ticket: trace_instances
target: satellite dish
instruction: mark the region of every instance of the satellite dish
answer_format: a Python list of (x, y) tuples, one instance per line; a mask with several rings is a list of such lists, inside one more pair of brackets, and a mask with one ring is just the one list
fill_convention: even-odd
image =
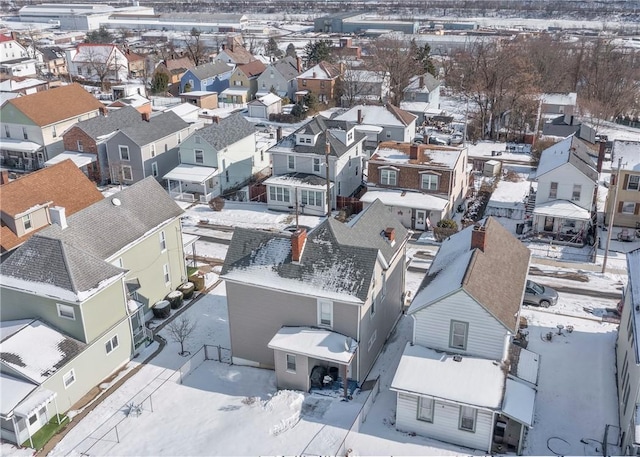
[(121, 204), (121, 203), (120, 199), (114, 197), (111, 201), (114, 206), (120, 206)]

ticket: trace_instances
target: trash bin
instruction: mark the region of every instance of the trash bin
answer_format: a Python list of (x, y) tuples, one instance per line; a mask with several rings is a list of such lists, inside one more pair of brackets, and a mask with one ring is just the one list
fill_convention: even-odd
[(171, 308), (170, 302), (166, 300), (161, 300), (156, 303), (152, 306), (152, 310), (154, 317), (159, 318), (166, 318), (170, 316), (170, 312)]
[(520, 235), (523, 234), (524, 227), (524, 223), (518, 223), (516, 226), (516, 234)]
[(195, 288), (194, 284), (191, 282), (187, 282), (180, 285), (177, 290), (178, 290), (183, 293), (183, 298), (186, 300), (192, 298)]
[(194, 284), (195, 290), (200, 291), (204, 289), (204, 277), (201, 273), (197, 273), (192, 275), (189, 277), (189, 282), (191, 282)]
[(180, 308), (183, 304), (183, 295), (181, 291), (177, 290), (169, 293), (165, 298), (169, 302), (172, 309), (176, 309)]

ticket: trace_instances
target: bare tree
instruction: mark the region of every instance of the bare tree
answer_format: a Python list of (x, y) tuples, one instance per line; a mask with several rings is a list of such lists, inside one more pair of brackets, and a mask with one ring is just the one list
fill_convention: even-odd
[(384, 85), (384, 81), (388, 80), (388, 75), (368, 70), (359, 66), (354, 60), (346, 59), (342, 62), (344, 71), (340, 80), (341, 104), (346, 107), (351, 107), (356, 104), (368, 101), (373, 103), (382, 102), (382, 95), (379, 89)]
[(189, 355), (189, 352), (184, 350), (184, 344), (190, 337), (197, 326), (196, 322), (192, 322), (187, 316), (183, 315), (167, 325), (167, 329), (172, 340), (180, 344), (181, 348), (179, 355), (186, 356), (184, 355)]
[(119, 75), (121, 71), (127, 67), (126, 58), (120, 54), (115, 46), (111, 48), (111, 52), (105, 52), (111, 47), (106, 45), (102, 47), (87, 46), (83, 49), (84, 59), (89, 76), (95, 75), (98, 79), (100, 83), (102, 92), (105, 90), (105, 83), (107, 79), (119, 80)]
[(207, 62), (207, 50), (201, 38), (201, 31), (194, 27), (188, 32), (183, 33), (187, 54), (196, 66)]

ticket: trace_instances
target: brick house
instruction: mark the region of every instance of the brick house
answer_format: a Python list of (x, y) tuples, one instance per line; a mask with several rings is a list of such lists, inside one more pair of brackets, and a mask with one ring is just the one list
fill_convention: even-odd
[(365, 206), (379, 199), (400, 219), (404, 226), (411, 229), (426, 230), (433, 224), (449, 216), (466, 195), (468, 182), (466, 177), (467, 149), (429, 145), (389, 142), (383, 142), (368, 162), (368, 191), (360, 198)]
[(297, 101), (301, 101), (306, 94), (310, 93), (315, 94), (320, 102), (327, 103), (335, 99), (336, 95), (336, 88), (337, 82), (341, 75), (341, 66), (323, 61), (304, 72), (297, 77), (298, 85), (298, 89), (296, 96)]

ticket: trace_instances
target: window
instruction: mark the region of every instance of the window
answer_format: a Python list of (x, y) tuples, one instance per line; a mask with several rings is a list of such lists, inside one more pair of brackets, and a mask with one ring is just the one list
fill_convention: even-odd
[(53, 126), (52, 127), (52, 135), (54, 138), (57, 137), (57, 133), (55, 125)]
[(106, 353), (109, 354), (110, 353), (119, 346), (118, 337), (119, 336), (115, 335), (105, 343), (105, 344)]
[(577, 184), (573, 186), (572, 199), (572, 201), (578, 201), (580, 200), (581, 192), (581, 185), (577, 185)]
[(307, 138), (305, 139), (304, 140), (306, 144), (311, 144), (312, 142), (311, 138)]
[(79, 152), (83, 152), (83, 144), (81, 140), (77, 140), (77, 149)]
[(417, 419), (422, 421), (429, 422), (433, 422), (434, 406), (434, 399), (430, 398), (420, 397), (418, 401)]
[(421, 175), (422, 181), (421, 186), (422, 184), (422, 189), (429, 190), (434, 190), (434, 191), (438, 189), (438, 177), (437, 175), (429, 174), (426, 173)]
[(155, 144), (152, 143), (150, 146), (151, 158), (152, 156), (152, 158), (156, 156), (156, 151)]
[(37, 414), (35, 413), (28, 418), (29, 424), (29, 425), (33, 425), (37, 420)]
[(460, 414), (459, 429), (472, 432), (475, 432), (475, 427), (477, 411), (476, 409), (471, 407), (465, 406), (460, 406)]
[(556, 182), (551, 182), (550, 185), (549, 195), (549, 199), (557, 199), (557, 195), (558, 183)]
[(372, 351), (371, 350), (377, 338), (377, 329), (374, 331), (369, 339), (368, 344), (368, 351)]
[(302, 81), (302, 86), (306, 86), (307, 84), (307, 82), (304, 78)]
[(164, 264), (163, 266), (163, 270), (164, 280), (167, 285), (170, 283), (170, 277), (169, 266), (168, 264)]
[(204, 162), (204, 152), (205, 151), (196, 149), (195, 151), (194, 149), (195, 157), (195, 163), (198, 164), (203, 164)]
[(22, 220), (25, 232), (26, 231), (32, 229), (32, 223), (30, 214), (26, 214), (26, 215), (22, 217)]
[(381, 277), (382, 289), (381, 293), (383, 300), (386, 295), (386, 290), (387, 286), (386, 281), (386, 272), (384, 271), (381, 272)]
[(65, 389), (72, 385), (75, 381), (76, 380), (74, 371), (73, 369), (66, 373), (63, 377), (63, 383), (65, 387)]
[(165, 233), (164, 231), (160, 231), (159, 234), (159, 239), (161, 251), (165, 251), (167, 247), (166, 244), (166, 238)]
[(269, 188), (270, 192), (269, 199), (272, 201), (286, 202), (290, 202), (290, 193), (288, 188), (275, 186), (270, 186)]
[[(22, 127), (23, 137), (25, 140), (28, 139), (28, 133), (26, 127)], [(55, 138), (55, 135), (54, 136)]]
[(5, 136), (8, 138), (12, 137), (11, 136), (10, 134), (10, 130), (9, 125), (6, 125), (5, 123)]
[(320, 207), (324, 206), (323, 197), (323, 191), (301, 190), (301, 203), (304, 205), (316, 206)]
[(313, 161), (313, 172), (318, 173), (320, 172), (320, 167), (321, 163), (319, 158), (314, 158)]
[(123, 166), (122, 169), (123, 180), (127, 181), (131, 181), (133, 180), (132, 173), (132, 168), (129, 166)]
[(159, 176), (158, 166), (157, 162), (153, 162), (151, 165), (151, 170), (152, 176), (157, 177)]
[(318, 302), (318, 325), (321, 326), (332, 327), (333, 313), (333, 302), (327, 300), (323, 300), (319, 299)]
[(640, 188), (640, 175), (629, 175), (627, 186), (627, 190), (639, 190)]
[(201, 144), (201, 138), (198, 136), (196, 136), (195, 139), (195, 144)]
[(450, 330), (450, 339), (449, 346), (452, 348), (466, 350), (467, 339), (468, 329), (468, 323), (464, 322), (456, 321), (452, 320)]
[(381, 172), (380, 177), (380, 184), (385, 185), (393, 186), (397, 185), (397, 171), (392, 169), (381, 169), (380, 172)]
[(62, 304), (57, 304), (57, 306), (58, 316), (67, 319), (71, 320), (75, 320), (75, 311), (73, 306)]
[(325, 87), (325, 81), (320, 81), (320, 87), (323, 88)]
[(286, 357), (287, 371), (290, 372), (295, 373), (296, 371), (296, 359), (295, 355), (287, 354)]
[(130, 159), (129, 150), (128, 146), (120, 145), (119, 144), (119, 149), (120, 159), (122, 160), (129, 161)]
[(178, 132), (177, 135), (177, 143), (180, 144), (182, 140), (182, 137), (181, 132)]
[(622, 207), (620, 212), (624, 214), (634, 214), (635, 212), (635, 207), (637, 205), (633, 202), (622, 202)]
[(295, 156), (288, 156), (287, 159), (287, 169), (290, 170), (295, 170)]
[(227, 170), (229, 169), (225, 170), (225, 179), (228, 184), (230, 179), (229, 174), (229, 170)]

